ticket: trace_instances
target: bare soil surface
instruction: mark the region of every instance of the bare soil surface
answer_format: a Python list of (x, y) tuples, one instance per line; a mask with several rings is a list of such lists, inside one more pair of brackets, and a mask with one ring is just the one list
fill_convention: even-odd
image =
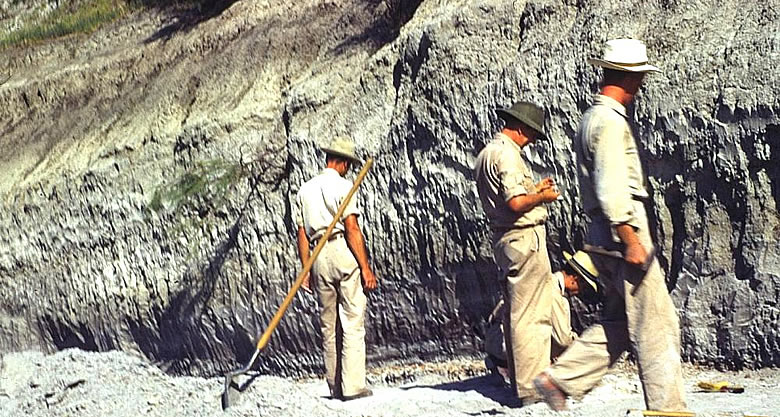
[[(321, 378), (298, 380), (256, 374), (238, 381), (247, 388), (234, 396), (234, 404), (224, 412), (225, 416), (495, 416), (639, 416), (643, 403), (641, 387), (633, 364), (623, 362), (604, 378), (601, 384), (582, 399), (569, 401), (570, 412), (557, 413), (540, 404), (519, 408), (513, 406), (508, 390), (486, 372), (482, 363), (476, 359), (454, 359), (443, 362), (397, 365), (371, 369), (369, 377), (374, 393), (372, 397), (346, 402), (330, 399), (326, 385)], [(78, 350), (68, 350), (49, 355), (33, 352), (14, 353), (4, 356), (0, 373), (0, 415), (8, 417), (25, 416), (206, 416), (223, 415), (220, 400), (224, 379), (218, 378), (173, 377), (141, 358), (121, 352), (94, 353)], [(725, 372), (687, 365), (685, 369), (689, 408), (700, 416), (780, 416), (780, 369), (766, 369), (754, 371)], [(696, 383), (703, 380), (725, 380), (745, 387), (743, 394), (705, 393), (696, 388)]]

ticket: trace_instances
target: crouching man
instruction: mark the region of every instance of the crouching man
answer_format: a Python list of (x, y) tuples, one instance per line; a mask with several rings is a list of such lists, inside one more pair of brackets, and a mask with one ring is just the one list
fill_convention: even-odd
[[(593, 300), (598, 290), (597, 283), (598, 273), (590, 257), (586, 252), (578, 251), (574, 255), (564, 252), (565, 264), (563, 269), (552, 274), (553, 286), (553, 294), (551, 316), (552, 331), (551, 336), (552, 341), (551, 360), (556, 358), (578, 337), (571, 327), (571, 312), (568, 297), (579, 296), (586, 300)], [(505, 384), (509, 385), (509, 373), (505, 349), (503, 324), (502, 319), (505, 313), (505, 304), (501, 299), (488, 318), (488, 325), (485, 337), (486, 367)]]

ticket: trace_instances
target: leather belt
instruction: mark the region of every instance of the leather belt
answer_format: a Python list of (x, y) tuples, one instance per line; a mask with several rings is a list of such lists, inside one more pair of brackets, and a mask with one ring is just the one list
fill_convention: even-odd
[[(332, 233), (327, 240), (329, 242), (339, 238), (343, 238), (344, 236), (343, 232), (339, 231)], [(310, 245), (312, 248), (317, 246), (321, 238), (317, 238), (312, 240)]]
[[(585, 212), (592, 219), (598, 217), (602, 217), (606, 219), (606, 215), (603, 212), (599, 206)], [(639, 196), (633, 195), (630, 196), (631, 200), (639, 202), (643, 204), (646, 204), (651, 201), (650, 197)]]

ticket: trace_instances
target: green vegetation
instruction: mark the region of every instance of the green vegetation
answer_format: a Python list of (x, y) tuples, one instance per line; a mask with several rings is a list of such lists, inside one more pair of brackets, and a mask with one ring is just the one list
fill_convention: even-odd
[(144, 8), (163, 8), (179, 6), (194, 6), (199, 8), (210, 7), (220, 0), (89, 0), (75, 5), (63, 5), (40, 21), (34, 22), (29, 22), (17, 30), (0, 36), (0, 49), (4, 49), (12, 46), (23, 45), (74, 34), (87, 34), (93, 32), (103, 25), (117, 20), (132, 11)]
[(91, 33), (103, 24), (113, 21), (129, 12), (128, 2), (121, 0), (91, 0), (71, 9), (62, 6), (39, 22), (31, 22), (17, 30), (4, 35), (0, 40), (0, 48), (30, 43), (63, 36), (75, 33)]
[(198, 212), (201, 218), (205, 217), (208, 213), (222, 207), (237, 183), (242, 179), (248, 176), (249, 172), (238, 163), (232, 163), (221, 160), (209, 160), (196, 163), (195, 167), (169, 183), (162, 185), (156, 189), (149, 204), (149, 209), (158, 212), (165, 209), (175, 212), (183, 211), (190, 212)]
[[(276, 189), (288, 174), (287, 158), (279, 156), (284, 152), (281, 147), (250, 151), (245, 159), (243, 150), (237, 161), (214, 159), (197, 161), (189, 169), (168, 179), (156, 188), (146, 209), (147, 221), (152, 221), (152, 215), (156, 213), (167, 227), (169, 238), (187, 237), (191, 245), (189, 253), (194, 254), (200, 238), (191, 239), (194, 231), (211, 229), (217, 220), (229, 216), (227, 208), (231, 205), (231, 200), (237, 203), (243, 200), (243, 211), (250, 200), (259, 195), (260, 189)], [(241, 192), (247, 192), (242, 197)]]

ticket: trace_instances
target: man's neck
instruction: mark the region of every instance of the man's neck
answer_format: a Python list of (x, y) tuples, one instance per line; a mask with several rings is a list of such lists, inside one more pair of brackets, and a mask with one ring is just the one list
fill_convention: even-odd
[(520, 135), (517, 130), (508, 129), (504, 128), (501, 133), (508, 137), (521, 148), (525, 146), (529, 142), (526, 138)]
[(343, 177), (347, 171), (343, 169), (343, 164), (339, 163), (340, 162), (329, 161), (326, 166), (326, 168), (329, 168), (335, 170), (339, 175)]
[(633, 100), (634, 96), (626, 91), (625, 89), (619, 86), (613, 85), (606, 85), (602, 87), (600, 94), (611, 98), (615, 100), (621, 104), (625, 107), (629, 105)]

